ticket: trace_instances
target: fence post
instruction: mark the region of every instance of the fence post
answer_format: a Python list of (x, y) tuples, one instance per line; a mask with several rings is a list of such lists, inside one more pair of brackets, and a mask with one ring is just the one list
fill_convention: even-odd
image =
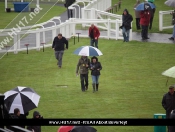
[(162, 14), (163, 16), (162, 11), (159, 11), (159, 31), (162, 31), (163, 29), (163, 19)]
[(119, 26), (118, 19), (116, 19), (116, 40), (118, 40), (119, 34)]
[(36, 44), (37, 50), (40, 50), (40, 32), (37, 32), (36, 35)]
[(111, 26), (110, 19), (108, 19), (108, 25), (107, 36), (108, 40), (110, 38), (110, 34)]
[(14, 54), (17, 54), (18, 53), (17, 49), (17, 45), (18, 41), (17, 35), (14, 35)]
[(95, 19), (95, 10), (97, 9), (91, 8), (91, 18), (89, 19)]
[[(55, 37), (56, 35), (57, 37), (56, 33), (56, 29), (52, 29), (52, 41)], [(61, 29), (60, 32), (61, 34)]]
[(20, 39), (20, 34), (17, 34), (17, 49), (20, 49), (20, 43), (21, 37)]

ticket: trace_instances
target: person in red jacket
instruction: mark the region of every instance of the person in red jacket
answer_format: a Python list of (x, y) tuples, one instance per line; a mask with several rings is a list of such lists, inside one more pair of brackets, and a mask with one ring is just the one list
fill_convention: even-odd
[(90, 45), (94, 47), (94, 43), (95, 43), (95, 47), (98, 48), (98, 39), (100, 35), (100, 32), (98, 28), (93, 24), (92, 23), (90, 28), (89, 26), (89, 33), (90, 41)]
[(141, 32), (142, 40), (150, 39), (148, 37), (148, 28), (150, 20), (150, 12), (147, 10), (143, 10), (145, 11), (141, 11), (140, 14), (140, 23), (142, 30)]

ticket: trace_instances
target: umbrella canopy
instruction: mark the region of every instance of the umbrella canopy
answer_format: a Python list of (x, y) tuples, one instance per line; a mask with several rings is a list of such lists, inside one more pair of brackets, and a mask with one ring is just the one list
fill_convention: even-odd
[(96, 132), (98, 131), (94, 128), (90, 126), (74, 126), (72, 130), (69, 132)]
[(165, 3), (165, 5), (167, 5), (171, 7), (175, 7), (175, 0), (167, 0)]
[(58, 130), (57, 132), (70, 132), (74, 126), (61, 126)]
[(175, 66), (172, 67), (163, 72), (162, 75), (169, 77), (175, 78)]
[(137, 11), (150, 10), (154, 8), (156, 8), (154, 4), (149, 2), (142, 2), (144, 3), (140, 3), (136, 8)]
[(79, 48), (74, 51), (74, 54), (82, 56), (99, 56), (103, 55), (101, 51), (95, 47), (89, 46), (83, 46)]
[(14, 113), (14, 109), (17, 108), (21, 109), (20, 110), (20, 113), (23, 114), (24, 114), (33, 109), (37, 107), (39, 102), (40, 96), (31, 88), (18, 86), (18, 87), (15, 88), (11, 90), (4, 93), (5, 96), (4, 101), (4, 102), (7, 107), (8, 112), (10, 113)]

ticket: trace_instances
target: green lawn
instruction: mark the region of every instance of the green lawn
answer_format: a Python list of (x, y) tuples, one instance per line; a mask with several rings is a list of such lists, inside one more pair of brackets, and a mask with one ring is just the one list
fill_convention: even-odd
[[(38, 14), (30, 16), (31, 12), (25, 12), (21, 13), (13, 12), (8, 13), (4, 11), (4, 2), (0, 2), (0, 17), (1, 21), (0, 25), (0, 29), (6, 28), (6, 29), (14, 27), (17, 28), (16, 24), (17, 24), (22, 27), (26, 26), (30, 26), (36, 24), (36, 23), (38, 24), (46, 21), (56, 16), (58, 16), (67, 10), (65, 9), (67, 8), (59, 6), (52, 4), (45, 4), (47, 3), (40, 4), (41, 9)], [(30, 8), (34, 8), (35, 7), (35, 3), (31, 3)], [(12, 4), (10, 7), (13, 8)]]
[[(35, 109), (41, 112), (42, 115), (46, 118), (152, 118), (154, 113), (165, 113), (161, 105), (161, 101), (163, 94), (167, 92), (168, 88), (165, 85), (167, 78), (161, 75), (163, 71), (173, 66), (174, 66), (174, 58), (175, 54), (174, 49), (174, 45), (169, 44), (147, 43), (133, 41), (128, 43), (124, 43), (121, 41), (101, 39), (99, 41), (99, 48), (104, 55), (99, 57), (99, 61), (101, 62), (103, 67), (100, 78), (99, 91), (95, 93), (92, 93), (91, 78), (89, 75), (89, 90), (84, 93), (81, 92), (80, 87), (80, 78), (75, 76), (75, 69), (79, 56), (74, 55), (73, 51), (77, 48), (85, 44), (89, 43), (89, 39), (85, 39), (81, 38), (79, 43), (73, 44), (73, 39), (70, 40), (69, 44), (69, 48), (65, 53), (63, 59), (63, 66), (61, 70), (57, 68), (56, 61), (52, 48), (46, 48), (45, 52), (33, 50), (29, 51), (29, 54), (26, 54), (26, 50), (17, 54), (9, 53), (9, 56), (5, 55), (0, 61), (0, 84), (1, 88), (0, 92), (3, 93), (17, 86), (26, 86), (34, 88), (41, 97), (39, 107)], [(136, 132), (140, 131), (145, 132), (152, 132), (154, 127), (135, 127), (131, 126), (125, 127), (105, 127), (95, 126), (99, 132), (117, 131), (121, 132), (130, 131)], [(59, 126), (53, 127), (45, 126), (43, 128), (43, 132), (55, 132)], [(174, 79), (169, 79), (168, 85), (174, 84)], [(58, 87), (58, 85), (67, 85), (67, 88), (62, 87)], [(31, 111), (28, 118), (32, 118), (32, 111)]]
[[(89, 90), (84, 93), (81, 92), (80, 87), (80, 79), (75, 74), (75, 69), (79, 56), (74, 55), (73, 51), (77, 48), (85, 44), (89, 43), (89, 39), (80, 38), (80, 42), (73, 45), (73, 39), (70, 40), (69, 45), (69, 49), (64, 53), (63, 62), (63, 69), (58, 69), (52, 48), (46, 48), (45, 52), (33, 50), (29, 51), (29, 55), (24, 51), (17, 54), (9, 53), (9, 56), (5, 55), (0, 61), (0, 84), (1, 88), (0, 93), (3, 93), (17, 86), (27, 86), (35, 89), (35, 90), (41, 97), (39, 107), (33, 110), (38, 110), (46, 118), (153, 118), (153, 113), (165, 113), (165, 112), (161, 105), (162, 95), (168, 91), (168, 86), (164, 86), (167, 78), (161, 75), (163, 71), (175, 65), (174, 62), (175, 53), (173, 44), (148, 43), (132, 41), (128, 43), (124, 43), (120, 40), (113, 40), (99, 39), (99, 48), (103, 53), (105, 55), (99, 57), (99, 61), (101, 62), (103, 67), (100, 78), (99, 91), (96, 93), (92, 93), (91, 82), (92, 84), (90, 73), (89, 76)], [(133, 126), (116, 127), (112, 126), (108, 127), (96, 126), (98, 132), (124, 132), (128, 131), (137, 132), (153, 132), (153, 127)], [(5, 13), (3, 5), (1, 1), (0, 6), (0, 20), (1, 18), (0, 28), (4, 28), (18, 13)], [(157, 7), (156, 14), (154, 19), (153, 28), (150, 32), (158, 32), (158, 10), (162, 9), (165, 10), (171, 10), (171, 8), (164, 5), (164, 0), (156, 0), (155, 3)], [(65, 8), (55, 7), (38, 22), (43, 22), (51, 18), (60, 14), (65, 11)], [(135, 4), (135, 0), (130, 0), (130, 3), (126, 0), (122, 0), (122, 7), (118, 13), (118, 14), (122, 14), (123, 9), (127, 8), (134, 17), (133, 5)], [(51, 126), (44, 126), (42, 132), (56, 132), (59, 126), (49, 127)], [(174, 79), (170, 78), (168, 84), (169, 85), (174, 84)], [(172, 33), (171, 29), (163, 31), (163, 33)], [(132, 24), (135, 32), (135, 20)], [(59, 87), (59, 85), (66, 85), (69, 87)], [(32, 118), (32, 110), (28, 118)], [(113, 0), (113, 4), (118, 2), (118, 0)]]

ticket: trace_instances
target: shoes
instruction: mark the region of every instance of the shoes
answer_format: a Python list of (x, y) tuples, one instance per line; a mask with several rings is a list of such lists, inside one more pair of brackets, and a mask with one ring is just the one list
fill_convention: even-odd
[(85, 86), (85, 90), (87, 91), (88, 90), (88, 86)]
[(147, 39), (151, 39), (148, 37), (144, 38)]
[(61, 68), (61, 66), (57, 66), (60, 68)]
[(169, 40), (174, 40), (174, 38), (172, 37), (170, 37)]
[(146, 38), (142, 38), (142, 40), (146, 40)]

